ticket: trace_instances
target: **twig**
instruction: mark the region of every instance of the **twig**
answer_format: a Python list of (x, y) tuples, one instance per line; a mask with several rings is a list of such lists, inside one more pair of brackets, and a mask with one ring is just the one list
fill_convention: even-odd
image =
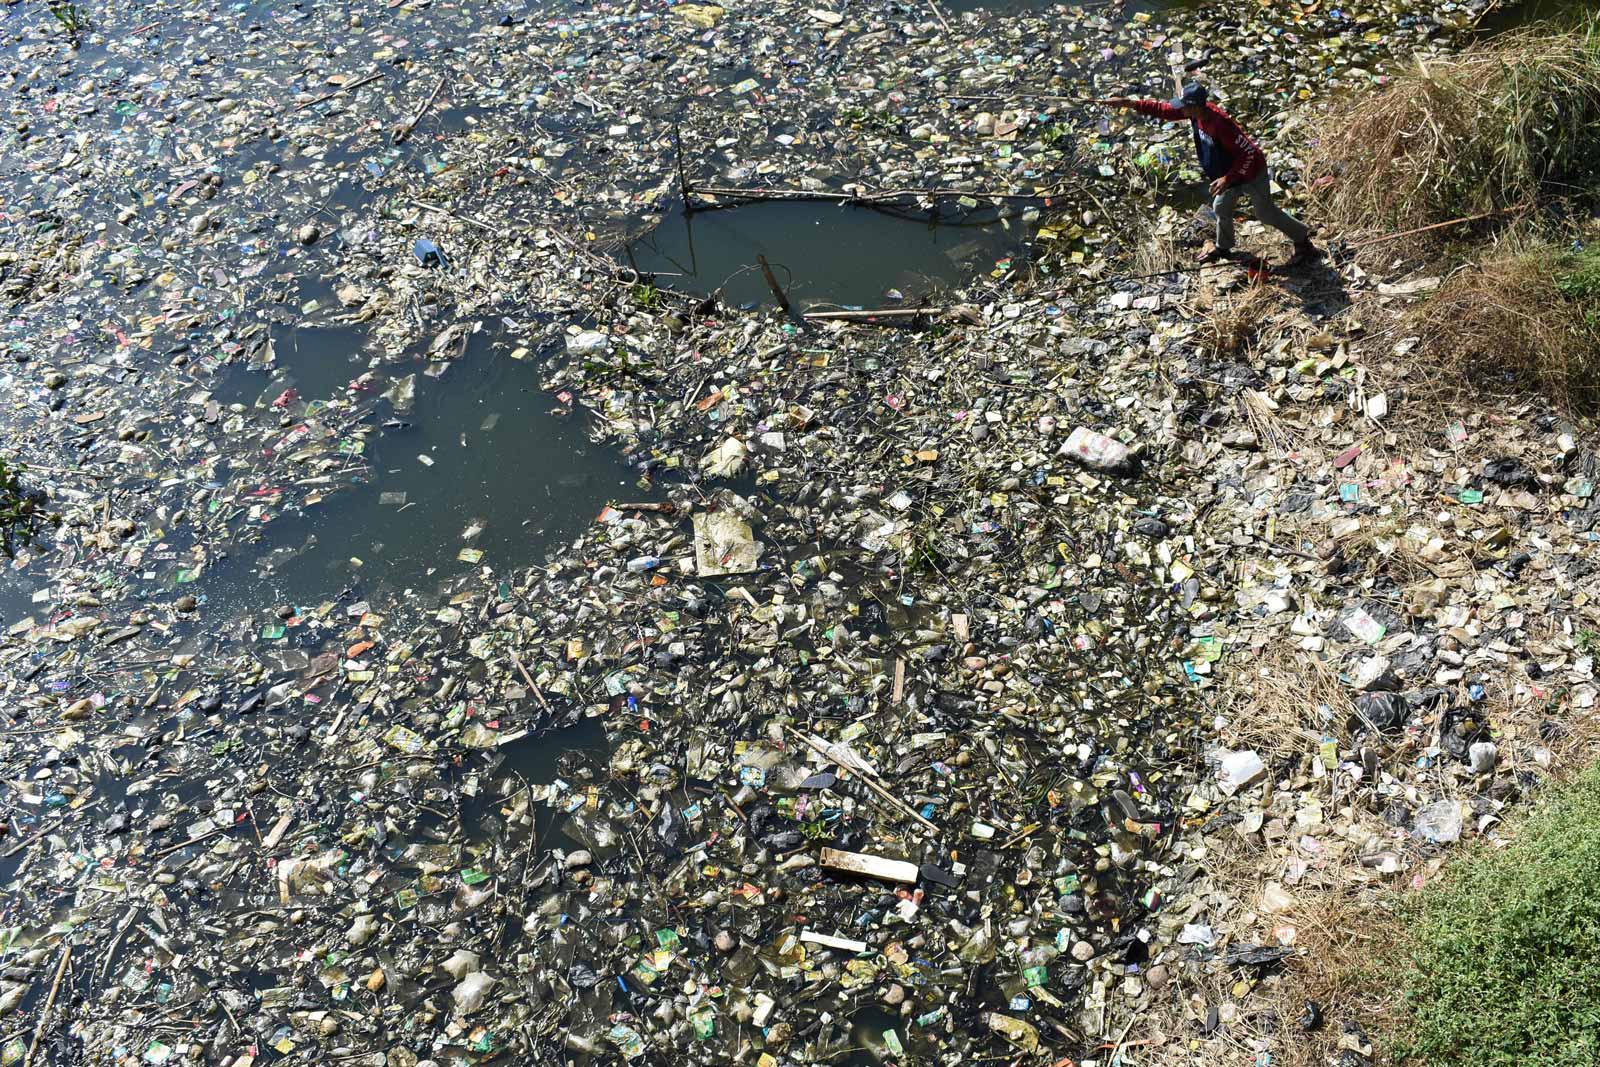
[(46, 1029), (59, 989), (62, 979), (71, 955), (71, 945), (68, 943), (63, 945), (61, 956), (45, 1003), (41, 1011), (40, 1017), (27, 1053), (23, 1061), (22, 1067), (31, 1067), (39, 1043)]
[(500, 228), (467, 216), (461, 215), (441, 206), (411, 199), (407, 201), (413, 206), (426, 210), (442, 214), (457, 220), (490, 232), (500, 232)]
[(151, 854), (151, 859), (160, 859), (172, 853), (196, 844), (205, 842), (233, 828), (234, 823), (227, 826), (219, 826), (196, 837), (191, 838), (163, 849)]
[(680, 123), (674, 122), (673, 129), (673, 138), (680, 195), (686, 212), (692, 212), (693, 208), (690, 202), (692, 191), (687, 179), (684, 164)]
[[(939, 832), (939, 828), (876, 782), (869, 774), (857, 773), (856, 778), (903, 813), (921, 824), (936, 836)], [(821, 746), (805, 734), (786, 726), (785, 729), (815, 751), (831, 760), (835, 759), (825, 747)]]
[(779, 286), (774, 276), (770, 266), (764, 254), (758, 253), (757, 260), (764, 278), (781, 309), (787, 314), (792, 314), (792, 310), (786, 295)]
[(523, 678), (547, 712), (552, 711), (540, 688), (532, 678), (526, 667), (515, 653), (507, 651), (511, 659)]
[(422, 106), (408, 122), (395, 132), (393, 139), (394, 144), (403, 143), (410, 135), (416, 126), (426, 114), (446, 84), (447, 76), (442, 74), (436, 86)]
[(1460, 218), (1390, 234), (1360, 242), (1349, 246), (1351, 250), (1359, 249), (1413, 235), (1481, 220), (1500, 215), (1527, 210), (1531, 205), (1525, 203), (1510, 207)]
[(297, 112), (326, 101), (342, 93), (352, 90), (384, 76), (384, 72), (380, 70), (354, 82), (347, 83), (321, 96), (296, 106), (293, 111)]

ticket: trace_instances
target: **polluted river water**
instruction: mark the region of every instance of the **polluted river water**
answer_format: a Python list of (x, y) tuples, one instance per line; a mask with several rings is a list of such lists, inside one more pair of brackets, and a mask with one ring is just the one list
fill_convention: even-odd
[[(1171, 680), (1150, 666), (1171, 640), (1168, 589), (1127, 577), (1119, 528), (1068, 531), (1061, 516), (1126, 515), (1129, 498), (1034, 455), (972, 502), (933, 465), (972, 452), (1039, 383), (1000, 351), (953, 360), (930, 333), (841, 340), (686, 300), (720, 289), (731, 305), (766, 301), (747, 267), (754, 251), (781, 265), (798, 303), (859, 306), (962, 289), (1027, 254), (1028, 223), (946, 227), (813, 203), (682, 214), (660, 210), (662, 139), (622, 79), (743, 95), (754, 56), (767, 91), (805, 103), (838, 86), (931, 69), (943, 30), (926, 15), (887, 34), (916, 64), (888, 72), (827, 36), (845, 17), (827, 8), (732, 13), (702, 6), (481, 9), (362, 4), (97, 11), (97, 39), (70, 53), (36, 20), (6, 46), (18, 117), (3, 137), (8, 221), (29, 226), (28, 270), (7, 269), (16, 432), (66, 513), (60, 537), (6, 577), (11, 726), (3, 856), (7, 1004), (39, 1029), (3, 1030), (2, 1062), (315, 1063), (617, 1062), (854, 1062), (936, 1057), (1097, 1047), (1075, 1010), (1087, 987), (1104, 1001), (1110, 976), (1080, 965), (1103, 955), (1134, 974), (1150, 958), (1156, 873), (1143, 851), (1174, 824), (1168, 780), (1191, 761), (1167, 727)], [(1143, 7), (1078, 8), (1055, 29), (1118, 79), (1168, 39)], [(588, 248), (625, 248), (646, 215), (661, 222), (632, 248), (660, 271), (658, 294), (620, 286)], [(1014, 25), (977, 10), (962, 61), (993, 81)], [(971, 559), (1029, 582), (1024, 589), (954, 589)], [(524, 221), (555, 203), (595, 218)], [(1180, 505), (1164, 499), (1138, 515), (1149, 529)], [(1092, 367), (1107, 351), (1086, 335), (1073, 352)], [(911, 184), (927, 186), (947, 162), (929, 156)], [(9, 7), (8, 28), (43, 14)], [(908, 18), (888, 4), (873, 25)]]

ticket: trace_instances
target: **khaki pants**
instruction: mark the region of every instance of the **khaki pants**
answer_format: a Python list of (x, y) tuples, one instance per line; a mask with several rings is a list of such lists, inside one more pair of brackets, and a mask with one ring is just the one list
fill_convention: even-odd
[(1217, 217), (1216, 232), (1216, 248), (1227, 252), (1233, 248), (1235, 236), (1234, 211), (1240, 197), (1247, 195), (1252, 203), (1256, 218), (1261, 222), (1277, 229), (1297, 244), (1309, 238), (1308, 227), (1278, 207), (1272, 198), (1268, 173), (1264, 171), (1250, 182), (1229, 186), (1216, 196), (1213, 205)]

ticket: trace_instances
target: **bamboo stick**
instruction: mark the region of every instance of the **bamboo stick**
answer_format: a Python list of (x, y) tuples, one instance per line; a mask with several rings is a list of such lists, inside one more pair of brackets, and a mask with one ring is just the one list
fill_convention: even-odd
[(297, 112), (328, 100), (345, 92), (352, 90), (384, 76), (384, 72), (380, 70), (354, 82), (348, 83), (337, 88), (314, 99), (296, 106), (293, 110)]
[(59, 989), (63, 976), (71, 955), (71, 944), (64, 944), (59, 963), (45, 1003), (43, 1007), (31, 1042), (21, 1067), (31, 1067), (38, 1046), (47, 1026)]

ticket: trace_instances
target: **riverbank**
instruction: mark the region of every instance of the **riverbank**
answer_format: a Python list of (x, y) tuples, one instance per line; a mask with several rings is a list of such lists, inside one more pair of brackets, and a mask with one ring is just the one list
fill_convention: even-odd
[[(364, 216), (277, 215), (276, 260), (254, 272), (277, 305), (239, 302), (210, 272), (255, 269), (252, 224), (209, 200), (143, 205), (128, 223), (184, 230), (162, 273), (66, 227), (36, 226), (7, 279), (29, 325), (17, 433), (59, 477), (66, 528), (39, 566), (68, 568), (5, 647), (13, 736), (4, 863), (15, 1019), (81, 998), (39, 1055), (392, 1063), (570, 1057), (761, 1063), (1020, 1055), (1051, 1062), (1274, 1046), (1253, 1005), (1306, 944), (1295, 898), (1351, 854), (1378, 885), (1414, 878), (1453, 824), (1440, 801), (1471, 798), (1456, 835), (1482, 833), (1556, 752), (1530, 716), (1560, 691), (1567, 727), (1594, 699), (1581, 634), (1586, 555), (1573, 537), (1590, 496), (1556, 473), (1584, 448), (1577, 428), (1510, 411), (1467, 413), (1421, 443), (1386, 429), (1406, 395), (1386, 385), (1356, 310), (1415, 299), (1415, 271), (1332, 262), (1252, 289), (1242, 270), (1116, 282), (1119, 207), (1087, 178), (1184, 145), (1157, 128), (1058, 141), (1078, 115), (988, 110), (960, 95), (1170, 84), (1169, 52), (1202, 59), (1194, 30), (1082, 12), (1065, 40), (1040, 16), (897, 17), (678, 8), (537, 37), (531, 24), (473, 27), (463, 60), (482, 86), (537, 106), (541, 125), (486, 112), (466, 135), (441, 134)], [(536, 357), (553, 408), (577, 413), (642, 479), (543, 565), (508, 567), (467, 550), (423, 594), (330, 589), (317, 603), (237, 602), (218, 612), (185, 591), (261, 508), (304, 509), (355, 468), (421, 375), (445, 374), (491, 317), (513, 333), (503, 359)], [(993, 268), (923, 330), (808, 324), (646, 290), (597, 250), (672, 200), (678, 156), (667, 124), (640, 106), (647, 63), (716, 70), (720, 109), (685, 108), (683, 134), (716, 180), (1004, 191), (1056, 207), (1054, 256)], [(1209, 73), (1287, 141), (1303, 88), (1372, 78), (1377, 63), (1444, 36), (1438, 22), (1407, 14), (1395, 22), (1252, 24), (1270, 95)], [(257, 363), (271, 333), (237, 320), (295, 311), (370, 330), (365, 387), (229, 407), (210, 389), (217, 362)], [(302, 146), (349, 136), (374, 155), (434, 89), (423, 77), (387, 99), (342, 73), (319, 132), (295, 131), (289, 97), (226, 95), (239, 134), (276, 122)], [(1270, 301), (1275, 330), (1206, 331), (1212, 309)], [(550, 171), (578, 144), (629, 156), (627, 170)], [(600, 30), (625, 40), (605, 87), (584, 79)], [(1244, 896), (1227, 833), (1274, 873)], [(100, 318), (144, 287), (157, 281), (159, 315)], [(341, 187), (304, 155), (307, 206)], [(848, 94), (865, 102), (860, 124), (822, 124)], [(233, 486), (195, 458), (220, 454), (241, 472)], [(77, 281), (39, 266), (83, 254)], [(61, 357), (97, 325), (92, 355)], [(838, 173), (815, 173), (824, 142)]]

